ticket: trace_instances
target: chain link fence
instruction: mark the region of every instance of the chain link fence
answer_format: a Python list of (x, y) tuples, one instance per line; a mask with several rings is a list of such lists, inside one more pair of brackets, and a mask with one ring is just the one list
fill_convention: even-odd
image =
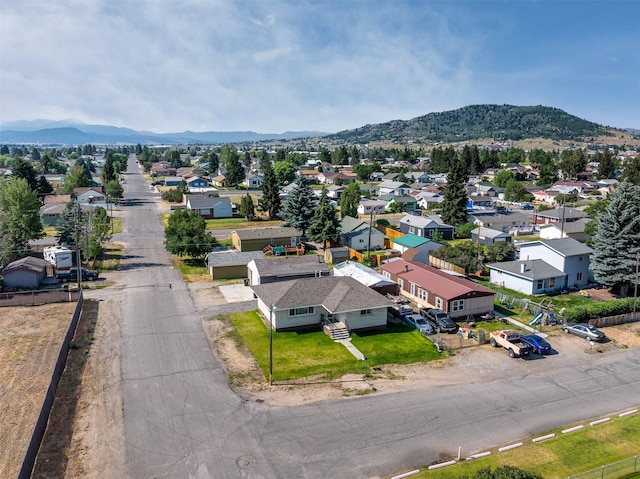
[(639, 456), (637, 455), (632, 457), (594, 469), (575, 475), (570, 476), (566, 479), (616, 479), (624, 477), (632, 473), (640, 472), (640, 465)]

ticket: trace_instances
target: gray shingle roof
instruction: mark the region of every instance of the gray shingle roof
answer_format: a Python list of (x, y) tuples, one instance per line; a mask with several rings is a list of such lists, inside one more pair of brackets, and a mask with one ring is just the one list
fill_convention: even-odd
[(236, 235), (242, 240), (250, 239), (273, 238), (294, 237), (298, 237), (302, 233), (294, 228), (286, 227), (270, 227), (268, 228), (260, 228), (256, 229), (250, 228), (235, 230)]
[(263, 258), (253, 260), (261, 277), (282, 277), (293, 276), (308, 273), (321, 272), (322, 274), (329, 275), (329, 268), (323, 260), (321, 256), (317, 255), (308, 255), (304, 256), (298, 256), (267, 258)]
[[(565, 276), (565, 273), (555, 268), (544, 261), (539, 259), (534, 260), (527, 260), (492, 263), (486, 265), (488, 268), (493, 269), (531, 280), (535, 280), (560, 277)], [(525, 271), (523, 273), (521, 268), (524, 263), (525, 267)]]
[(210, 267), (218, 267), (237, 266), (246, 265), (251, 261), (255, 259), (261, 259), (265, 257), (262, 251), (241, 252), (231, 251), (225, 251), (223, 252), (213, 252), (208, 255), (208, 263)]
[(10, 263), (2, 270), (3, 274), (6, 274), (12, 271), (20, 269), (32, 271), (36, 272), (40, 272), (44, 270), (50, 263), (42, 259), (28, 256), (15, 261)]
[(211, 208), (217, 205), (223, 203), (230, 204), (230, 199), (227, 197), (215, 197), (203, 195), (187, 195), (187, 202), (192, 209)]
[(593, 249), (573, 238), (560, 238), (562, 239), (540, 240), (521, 244), (519, 249), (525, 248), (529, 245), (543, 244), (552, 250), (565, 257), (570, 256), (589, 254), (593, 254)]
[(350, 277), (321, 277), (278, 282), (252, 286), (256, 296), (268, 305), (272, 304), (279, 309), (287, 309), (308, 306), (322, 306), (330, 313), (335, 313), (390, 306), (394, 304), (384, 296), (367, 287)]

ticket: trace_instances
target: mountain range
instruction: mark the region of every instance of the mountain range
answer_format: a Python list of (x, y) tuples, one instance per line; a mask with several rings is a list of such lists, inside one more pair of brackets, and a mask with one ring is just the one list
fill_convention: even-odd
[[(285, 132), (280, 134), (264, 134), (248, 131), (217, 132), (213, 131), (203, 132), (157, 133), (103, 125), (91, 125), (72, 119), (59, 121), (41, 120), (8, 122), (0, 125), (0, 144), (44, 144), (48, 145), (119, 144), (220, 144), (321, 137), (329, 141), (362, 144), (374, 142), (405, 143), (445, 142), (450, 143), (483, 139), (491, 139), (495, 141), (519, 140), (531, 138), (544, 138), (553, 140), (586, 141), (590, 138), (613, 135), (616, 130), (582, 119), (556, 108), (542, 106), (472, 105), (455, 110), (433, 113), (407, 120), (396, 120), (384, 123), (366, 125), (358, 128), (331, 134), (314, 131)], [(631, 134), (637, 134), (637, 130), (628, 129)]]

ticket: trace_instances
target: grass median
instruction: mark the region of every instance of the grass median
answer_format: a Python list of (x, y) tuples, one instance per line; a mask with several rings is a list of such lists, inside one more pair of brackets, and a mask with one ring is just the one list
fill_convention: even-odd
[[(292, 381), (308, 378), (327, 380), (335, 379), (350, 373), (368, 373), (372, 367), (384, 364), (406, 364), (443, 358), (443, 354), (438, 352), (434, 344), (412, 328), (402, 325), (390, 325), (386, 330), (352, 333), (352, 344), (368, 358), (364, 361), (358, 360), (340, 344), (335, 342), (322, 331), (314, 330), (287, 332), (278, 332), (273, 334), (273, 380), (278, 381)], [(255, 358), (267, 378), (269, 374), (269, 330), (256, 311), (228, 314), (220, 319), (230, 321), (243, 342)]]

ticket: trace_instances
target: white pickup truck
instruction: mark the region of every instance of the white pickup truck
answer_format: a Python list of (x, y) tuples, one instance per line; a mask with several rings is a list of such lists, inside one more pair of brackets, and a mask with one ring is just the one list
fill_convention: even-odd
[(508, 350), (509, 356), (513, 358), (526, 356), (530, 354), (532, 350), (532, 346), (522, 340), (520, 335), (517, 331), (511, 330), (499, 330), (490, 332), (490, 346), (497, 347), (501, 346)]

